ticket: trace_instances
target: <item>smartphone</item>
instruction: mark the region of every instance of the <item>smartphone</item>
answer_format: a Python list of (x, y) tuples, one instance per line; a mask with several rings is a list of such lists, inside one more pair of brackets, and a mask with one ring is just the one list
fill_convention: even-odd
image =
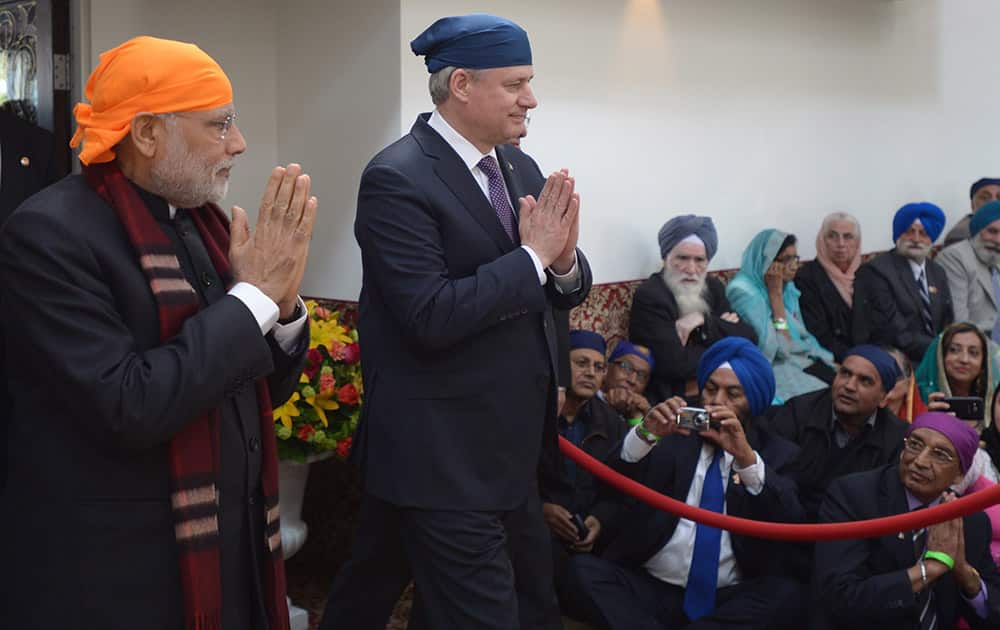
[(948, 404), (950, 412), (954, 412), (957, 417), (964, 420), (980, 420), (984, 419), (984, 399), (980, 397), (946, 397), (941, 400)]
[(581, 541), (586, 539), (589, 534), (589, 529), (585, 523), (584, 520), (579, 513), (577, 513), (572, 515), (572, 520), (576, 528), (578, 536)]

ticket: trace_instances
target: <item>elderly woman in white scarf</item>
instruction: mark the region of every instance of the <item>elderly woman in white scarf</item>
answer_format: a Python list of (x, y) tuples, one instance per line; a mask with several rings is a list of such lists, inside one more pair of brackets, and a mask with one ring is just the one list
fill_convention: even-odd
[(802, 265), (795, 276), (794, 283), (801, 293), (800, 299), (801, 311), (806, 328), (814, 335), (822, 346), (832, 352), (837, 362), (842, 362), (845, 354), (852, 347), (851, 328), (854, 275), (861, 263), (861, 235), (860, 226), (856, 218), (844, 212), (835, 212), (825, 218), (816, 239), (816, 259)]

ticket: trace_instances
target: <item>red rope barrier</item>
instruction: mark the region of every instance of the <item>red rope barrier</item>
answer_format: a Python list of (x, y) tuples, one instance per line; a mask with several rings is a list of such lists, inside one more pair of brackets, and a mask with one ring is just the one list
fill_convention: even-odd
[(559, 437), (560, 449), (569, 459), (609, 485), (622, 492), (640, 500), (652, 507), (696, 522), (741, 534), (761, 538), (796, 541), (805, 541), (871, 538), (906, 531), (911, 531), (973, 513), (1000, 502), (1000, 484), (947, 503), (926, 509), (893, 516), (854, 522), (819, 524), (796, 524), (764, 522), (731, 516), (692, 506), (661, 494), (615, 471), (578, 448), (564, 438)]

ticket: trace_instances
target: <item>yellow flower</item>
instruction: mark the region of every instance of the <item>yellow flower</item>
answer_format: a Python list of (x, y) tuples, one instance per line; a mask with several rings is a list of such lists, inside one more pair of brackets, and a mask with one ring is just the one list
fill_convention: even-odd
[(329, 427), (326, 410), (335, 410), (339, 408), (339, 404), (328, 397), (322, 397), (318, 395), (305, 397), (305, 401), (314, 408), (324, 427)]
[(286, 428), (291, 429), (292, 425), (292, 418), (300, 416), (300, 412), (296, 404), (300, 397), (299, 392), (294, 392), (287, 402), (274, 410), (273, 415), (275, 419), (280, 421)]

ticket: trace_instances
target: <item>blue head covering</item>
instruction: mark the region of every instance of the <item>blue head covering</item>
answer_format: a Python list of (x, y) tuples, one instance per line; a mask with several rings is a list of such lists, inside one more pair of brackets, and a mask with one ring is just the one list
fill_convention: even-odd
[(970, 237), (973, 237), (986, 226), (1000, 218), (1000, 201), (992, 201), (981, 206), (974, 214), (969, 225), (970, 233)]
[(751, 415), (760, 416), (769, 406), (775, 395), (776, 385), (771, 365), (755, 344), (742, 337), (726, 337), (710, 346), (703, 354), (699, 361), (696, 374), (699, 390), (703, 389), (706, 382), (713, 372), (725, 363), (729, 363), (736, 375), (749, 402)]
[(946, 220), (944, 213), (938, 206), (928, 202), (910, 203), (903, 206), (897, 211), (893, 219), (893, 242), (898, 241), (900, 237), (915, 221), (919, 220), (932, 242), (937, 240), (944, 227)]
[(658, 232), (658, 241), (660, 246), (661, 258), (666, 258), (667, 254), (681, 241), (688, 236), (693, 235), (698, 237), (705, 245), (707, 258), (711, 259), (716, 253), (718, 245), (717, 231), (711, 218), (689, 214), (675, 217), (666, 222)]
[(845, 359), (850, 356), (857, 356), (870, 362), (875, 368), (879, 375), (883, 391), (887, 392), (891, 390), (899, 379), (903, 376), (898, 364), (893, 357), (877, 346), (866, 344), (853, 347), (845, 355)]
[(570, 350), (581, 349), (588, 349), (598, 351), (603, 357), (606, 353), (606, 343), (603, 337), (599, 334), (595, 332), (587, 330), (574, 330), (569, 333), (570, 341)]
[(430, 74), (449, 66), (460, 68), (481, 69), (525, 65), (532, 65), (532, 56), (527, 34), (521, 27), (509, 20), (488, 14), (470, 14), (470, 15), (446, 17), (438, 20), (411, 42), (411, 50), (417, 55), (423, 55)]
[(1000, 179), (996, 178), (982, 178), (973, 183), (970, 189), (970, 199), (974, 198), (979, 189), (985, 186), (992, 185), (1000, 185)]
[(608, 359), (609, 361), (614, 361), (623, 356), (628, 355), (633, 355), (647, 362), (652, 370), (654, 363), (654, 358), (649, 348), (629, 342), (628, 340), (621, 340), (615, 347)]

